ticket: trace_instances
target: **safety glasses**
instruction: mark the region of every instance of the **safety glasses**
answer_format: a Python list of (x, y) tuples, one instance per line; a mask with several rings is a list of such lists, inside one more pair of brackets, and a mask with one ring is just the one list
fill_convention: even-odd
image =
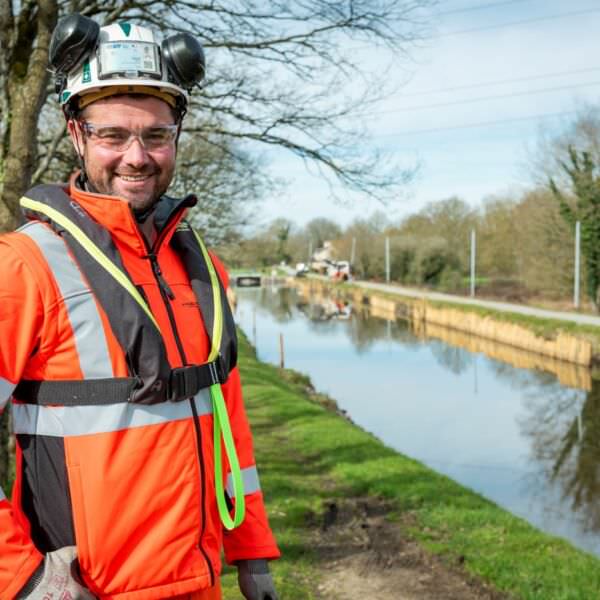
[(142, 146), (148, 151), (162, 149), (173, 144), (177, 136), (178, 124), (168, 125), (159, 125), (152, 127), (144, 128), (134, 131), (124, 127), (106, 124), (95, 124), (82, 120), (78, 120), (79, 124), (86, 137), (99, 146), (117, 152), (124, 152), (130, 147), (134, 139), (138, 139)]

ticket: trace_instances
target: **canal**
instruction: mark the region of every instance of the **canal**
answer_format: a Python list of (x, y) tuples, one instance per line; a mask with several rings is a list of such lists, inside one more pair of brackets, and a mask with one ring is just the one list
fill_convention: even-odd
[(418, 460), (479, 493), (546, 532), (566, 538), (575, 545), (600, 557), (600, 381), (592, 379), (589, 371), (566, 364), (543, 364), (538, 357), (476, 341), (448, 330), (415, 331), (407, 321), (382, 319), (328, 298), (303, 298), (295, 288), (267, 288), (237, 289), (238, 303), (235, 319), (256, 347), (260, 359), (277, 365), (280, 359), (280, 333), (284, 340), (285, 366), (309, 375), (317, 390), (331, 396), (353, 421), (382, 440), (386, 445)]

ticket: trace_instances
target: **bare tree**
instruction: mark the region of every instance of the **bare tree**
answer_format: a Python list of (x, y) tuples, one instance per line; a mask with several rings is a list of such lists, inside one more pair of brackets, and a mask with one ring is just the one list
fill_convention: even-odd
[(424, 30), (426, 13), (422, 11), (436, 0), (316, 0), (260, 2), (253, 0), (189, 1), (109, 0), (64, 0), (24, 1), (20, 5), (7, 0), (1, 0), (0, 75), (4, 92), (1, 108), (1, 129), (4, 141), (1, 159), (3, 174), (0, 198), (0, 226), (7, 231), (18, 221), (17, 201), (33, 177), (35, 182), (66, 168), (57, 165), (62, 161), (72, 166), (72, 157), (65, 148), (63, 122), (45, 111), (44, 129), (39, 137), (42, 146), (38, 155), (38, 118), (48, 94), (47, 52), (50, 35), (58, 17), (76, 11), (102, 22), (125, 18), (157, 28), (165, 35), (178, 31), (191, 31), (204, 43), (209, 59), (208, 78), (201, 92), (195, 93), (187, 130), (198, 141), (230, 152), (236, 141), (253, 144), (245, 152), (257, 152), (256, 147), (283, 147), (307, 162), (313, 163), (333, 185), (336, 180), (353, 189), (382, 197), (411, 174), (375, 153), (363, 151), (361, 121), (382, 94), (381, 73), (365, 73), (360, 67), (357, 49), (369, 44), (403, 55)]
[(541, 127), (538, 133), (536, 141), (528, 153), (528, 158), (523, 167), (524, 173), (530, 177), (536, 186), (542, 187), (546, 186), (549, 178), (553, 178), (559, 187), (568, 186), (570, 181), (563, 168), (563, 164), (570, 161), (569, 148), (574, 146), (575, 150), (588, 152), (596, 163), (600, 163), (600, 104), (585, 104), (579, 108), (574, 118), (566, 119), (561, 127), (555, 128)]

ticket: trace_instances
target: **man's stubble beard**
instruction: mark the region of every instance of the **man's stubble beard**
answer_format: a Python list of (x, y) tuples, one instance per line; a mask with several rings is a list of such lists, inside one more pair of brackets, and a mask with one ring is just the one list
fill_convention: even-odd
[[(165, 194), (174, 176), (174, 167), (166, 182), (159, 186), (157, 185), (155, 191), (136, 197), (136, 195), (125, 195), (118, 192), (112, 182), (117, 179), (117, 175), (112, 175), (106, 184), (102, 178), (95, 178), (93, 174), (90, 176), (88, 169), (85, 169), (86, 179), (88, 191), (99, 194), (124, 198), (130, 205), (133, 211), (137, 213), (146, 211), (156, 204), (161, 197)], [(156, 182), (159, 181), (164, 174), (163, 170), (159, 169), (154, 172)]]

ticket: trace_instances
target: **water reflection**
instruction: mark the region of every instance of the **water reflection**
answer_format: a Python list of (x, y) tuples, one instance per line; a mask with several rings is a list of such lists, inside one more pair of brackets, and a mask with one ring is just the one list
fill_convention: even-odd
[(350, 306), (325, 297), (302, 297), (294, 289), (262, 289), (240, 293), (239, 324), (249, 334), (249, 314), (258, 315), (259, 357), (277, 363), (277, 339), (281, 331), (286, 337), (286, 364), (310, 375), (318, 388), (332, 395), (356, 422), (381, 438), (385, 443), (472, 488), (547, 531), (570, 539), (577, 545), (600, 556), (600, 383), (585, 369), (428, 324), (414, 327), (407, 321), (375, 318), (362, 306)]
[(312, 303), (304, 301), (299, 301), (296, 306), (309, 320), (318, 322), (332, 320), (348, 320), (352, 315), (352, 307), (349, 301), (341, 299), (327, 298), (323, 298), (319, 303)]
[(562, 496), (580, 517), (584, 529), (600, 533), (600, 436), (600, 380), (591, 379), (591, 389), (582, 397), (564, 389), (554, 389), (543, 397), (536, 395), (529, 398), (527, 403), (531, 412), (529, 418), (522, 423), (523, 431), (531, 438), (533, 455), (545, 465), (546, 477), (560, 486)]

